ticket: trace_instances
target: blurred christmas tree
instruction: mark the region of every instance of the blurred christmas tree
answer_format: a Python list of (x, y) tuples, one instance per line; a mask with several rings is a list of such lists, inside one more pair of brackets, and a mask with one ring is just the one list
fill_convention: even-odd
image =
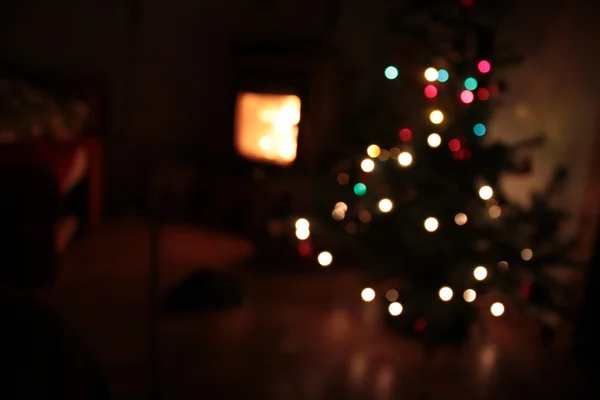
[(560, 306), (564, 287), (547, 273), (547, 268), (567, 265), (572, 242), (560, 240), (560, 225), (565, 215), (551, 206), (553, 197), (567, 177), (564, 169), (559, 169), (546, 192), (535, 194), (529, 207), (512, 204), (503, 193), (498, 181), (503, 174), (528, 174), (531, 164), (531, 149), (543, 143), (542, 135), (511, 145), (488, 144), (485, 139), (491, 114), (506, 86), (493, 75), (496, 70), (518, 61), (519, 57), (496, 48), (495, 29), (477, 21), (474, 1), (456, 0), (456, 6), (437, 9), (430, 4), (404, 11), (402, 21), (392, 20), (393, 48), (388, 55), (389, 65), (381, 65), (381, 89), (351, 125), (356, 129), (348, 134), (344, 157), (332, 166), (333, 174), (318, 191), (314, 214), (296, 223), (299, 253), (328, 268), (343, 264), (360, 264), (369, 282), (398, 282), (382, 294), (368, 288), (362, 293), (364, 301), (383, 298), (390, 324), (401, 333), (421, 337), (429, 343), (460, 342), (466, 339), (470, 326), (477, 318), (477, 301), (484, 294), (493, 301), (487, 312), (500, 317), (508, 303), (520, 306), (539, 320), (544, 334), (552, 330), (548, 316), (554, 319), (563, 311)]

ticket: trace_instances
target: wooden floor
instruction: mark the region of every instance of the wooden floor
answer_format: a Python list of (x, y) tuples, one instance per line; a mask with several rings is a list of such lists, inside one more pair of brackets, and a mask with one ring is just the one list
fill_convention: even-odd
[[(362, 284), (358, 275), (347, 272), (341, 274), (289, 276), (247, 276), (251, 295), (243, 307), (232, 311), (206, 313), (185, 317), (163, 317), (160, 321), (160, 370), (158, 382), (162, 398), (167, 399), (383, 399), (463, 399), (599, 398), (591, 393), (574, 367), (555, 351), (541, 348), (527, 332), (512, 333), (510, 319), (489, 321), (477, 329), (471, 343), (462, 351), (444, 350), (432, 358), (424, 358), (415, 343), (394, 336), (383, 328), (380, 314), (374, 305), (360, 302), (359, 295)], [(62, 278), (50, 294), (51, 301), (94, 354), (103, 368), (115, 399), (148, 399), (148, 276), (149, 232), (147, 224), (134, 221), (114, 221), (75, 243), (64, 257)], [(222, 268), (246, 257), (252, 250), (244, 241), (186, 227), (168, 227), (163, 231), (161, 249), (161, 291), (198, 267)]]

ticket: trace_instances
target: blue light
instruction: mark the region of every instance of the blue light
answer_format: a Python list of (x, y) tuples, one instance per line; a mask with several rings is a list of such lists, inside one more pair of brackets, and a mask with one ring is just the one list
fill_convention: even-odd
[(399, 74), (399, 72), (397, 68), (393, 66), (389, 66), (385, 69), (384, 73), (386, 78), (390, 80), (393, 80), (397, 78)]
[(443, 83), (444, 82), (448, 81), (449, 77), (449, 73), (445, 69), (441, 69), (439, 70), (438, 71), (438, 81)]
[(480, 123), (479, 123), (474, 126), (473, 130), (476, 136), (481, 136), (485, 135), (486, 131), (487, 131), (485, 125)]

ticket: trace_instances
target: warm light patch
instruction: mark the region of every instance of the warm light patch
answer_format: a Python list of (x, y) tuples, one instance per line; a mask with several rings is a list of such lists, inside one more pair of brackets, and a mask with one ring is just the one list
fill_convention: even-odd
[(298, 126), (300, 119), (301, 102), (299, 97), (295, 95), (267, 94), (243, 92), (238, 95), (236, 106), (234, 144), (238, 153), (244, 157), (253, 160), (266, 162), (284, 166), (289, 165), (296, 159), (297, 150)]

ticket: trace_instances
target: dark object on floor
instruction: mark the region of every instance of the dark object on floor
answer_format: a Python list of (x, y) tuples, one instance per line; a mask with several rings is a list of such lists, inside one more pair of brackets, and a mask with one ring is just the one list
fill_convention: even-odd
[(0, 385), (3, 394), (10, 393), (9, 398), (20, 399), (77, 399), (106, 400), (110, 398), (107, 382), (98, 365), (52, 310), (32, 300), (19, 299), (0, 297), (0, 324), (3, 333), (0, 345)]
[(167, 312), (173, 314), (180, 314), (189, 313), (206, 310), (219, 310), (237, 307), (242, 304), (245, 296), (245, 290), (240, 278), (232, 274), (220, 271), (206, 270), (201, 270), (192, 274), (170, 290), (167, 294), (166, 301)]

